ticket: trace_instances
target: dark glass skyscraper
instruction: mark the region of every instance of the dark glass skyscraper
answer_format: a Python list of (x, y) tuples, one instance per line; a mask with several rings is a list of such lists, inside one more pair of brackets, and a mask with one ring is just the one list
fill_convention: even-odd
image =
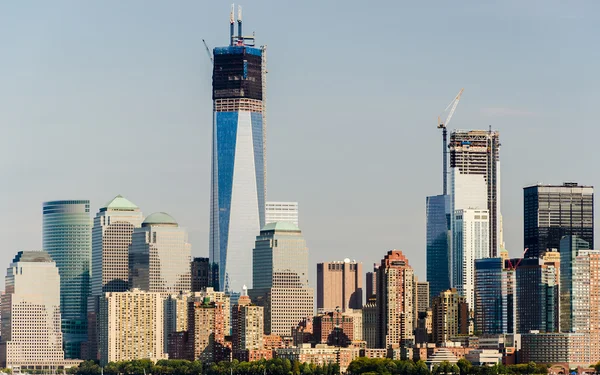
[(450, 289), (450, 249), (449, 244), (450, 216), (449, 211), (450, 199), (450, 195), (438, 195), (426, 197), (427, 243), (426, 255), (427, 257), (427, 279), (429, 283), (429, 288), (430, 300), (438, 295), (443, 291)]
[(232, 10), (230, 41), (229, 46), (214, 48), (213, 85), (213, 137), (210, 236), (209, 253), (211, 263), (218, 266), (219, 282), (219, 290), (237, 292), (241, 292), (243, 284), (252, 287), (252, 252), (254, 241), (265, 221), (266, 170), (265, 137), (265, 108), (263, 99), (265, 68), (264, 54), (266, 49), (254, 47), (254, 37), (243, 37), (242, 32), (241, 10), (238, 16), (238, 35), (234, 37), (234, 16)]
[(502, 258), (475, 259), (475, 283), (474, 287), (475, 291), (475, 329), (481, 334), (497, 334), (514, 333), (516, 316), (515, 293), (514, 271), (511, 269), (506, 269)]
[(52, 258), (56, 264), (60, 277), (60, 303), (62, 320), (61, 324), (62, 328), (65, 354), (66, 358), (81, 358), (81, 344), (87, 340), (87, 299), (89, 294), (90, 286), (91, 236), (92, 223), (89, 212), (90, 208), (90, 200), (63, 200), (43, 203), (43, 248)]
[(524, 188), (524, 247), (529, 249), (524, 256), (532, 258), (538, 258), (549, 249), (560, 249), (560, 240), (567, 235), (575, 235), (589, 243), (591, 249), (594, 245), (594, 210), (593, 187), (589, 186), (580, 186), (576, 183), (565, 183), (561, 185), (535, 185)]

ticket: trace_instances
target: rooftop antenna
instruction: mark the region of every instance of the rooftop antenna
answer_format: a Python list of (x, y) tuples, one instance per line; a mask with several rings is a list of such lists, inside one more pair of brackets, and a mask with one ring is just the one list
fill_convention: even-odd
[(230, 17), (230, 46), (234, 45), (233, 44), (234, 32), (234, 24), (235, 20), (234, 18), (235, 4), (232, 4), (231, 8)]
[(242, 8), (239, 4), (238, 6), (237, 22), (238, 24), (238, 43), (243, 43), (242, 26)]

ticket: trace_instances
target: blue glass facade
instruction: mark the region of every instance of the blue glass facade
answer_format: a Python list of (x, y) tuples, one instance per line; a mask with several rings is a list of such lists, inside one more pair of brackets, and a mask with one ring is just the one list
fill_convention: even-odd
[(430, 288), (430, 300), (438, 295), (443, 291), (450, 289), (450, 228), (450, 216), (449, 212), (450, 200), (450, 195), (438, 195), (426, 197), (427, 239), (427, 278)]
[(43, 248), (52, 258), (55, 262), (59, 271), (60, 279), (60, 303), (62, 319), (61, 324), (62, 328), (65, 356), (69, 358), (81, 358), (81, 344), (87, 340), (87, 300), (90, 288), (91, 234), (92, 224), (89, 211), (91, 206), (88, 200), (66, 200), (60, 201), (44, 202), (43, 207)]
[(502, 258), (475, 259), (475, 330), (481, 334), (497, 334), (514, 333), (516, 316), (515, 301), (516, 297), (515, 292), (515, 279), (514, 270), (504, 269), (504, 262)]

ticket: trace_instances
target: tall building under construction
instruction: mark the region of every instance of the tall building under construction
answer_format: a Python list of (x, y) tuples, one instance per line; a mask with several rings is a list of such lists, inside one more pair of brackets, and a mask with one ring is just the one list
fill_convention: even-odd
[[(501, 231), (500, 196), (500, 165), (499, 154), (500, 144), (498, 131), (472, 130), (455, 130), (451, 132), (449, 144), (451, 176), (451, 211), (454, 217), (455, 210), (468, 209), (487, 209), (489, 214), (489, 252), (488, 257), (497, 257), (502, 244)], [(453, 217), (452, 222), (456, 222)]]
[(240, 293), (243, 285), (252, 286), (252, 251), (256, 236), (265, 223), (266, 167), (265, 136), (266, 125), (264, 96), (266, 67), (264, 47), (255, 47), (254, 37), (245, 37), (242, 33), (241, 7), (237, 16), (237, 35), (234, 35), (235, 22), (233, 7), (230, 18), (230, 38), (228, 46), (213, 48), (213, 128), (210, 233), (209, 253), (211, 262), (218, 271), (218, 286), (219, 290)]

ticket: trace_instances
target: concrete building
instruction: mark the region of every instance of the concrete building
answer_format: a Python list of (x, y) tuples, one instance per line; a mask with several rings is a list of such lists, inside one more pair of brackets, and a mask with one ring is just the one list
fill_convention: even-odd
[(429, 290), (430, 286), (429, 282), (425, 281), (421, 282), (417, 281), (416, 284), (416, 294), (415, 301), (416, 309), (417, 313), (422, 313), (427, 312), (430, 306), (429, 299), (429, 294), (430, 294)]
[(356, 348), (340, 348), (323, 344), (319, 344), (312, 348), (310, 344), (304, 344), (298, 347), (277, 349), (276, 353), (278, 358), (287, 359), (293, 362), (308, 363), (320, 366), (337, 363), (340, 367), (340, 371), (344, 373), (351, 362), (360, 356), (360, 349)]
[(521, 363), (535, 362), (538, 363), (567, 363), (570, 367), (583, 366), (587, 367), (591, 364), (595, 363), (600, 359), (596, 356), (592, 356), (589, 346), (589, 339), (585, 333), (545, 333), (533, 332), (521, 335), (521, 349), (519, 354)]
[(345, 310), (344, 314), (352, 318), (353, 326), (353, 341), (363, 341), (363, 318), (362, 309), (350, 309), (346, 311)]
[(291, 223), (299, 227), (299, 217), (298, 202), (266, 202), (265, 215), (266, 218), (265, 221), (266, 224), (278, 222), (282, 221)]
[(556, 251), (548, 251), (539, 258), (514, 259), (509, 262), (516, 267), (516, 283), (518, 328), (517, 333), (527, 333), (531, 331), (548, 332), (559, 332), (559, 286), (560, 264), (560, 253)]
[(477, 366), (492, 366), (497, 365), (502, 363), (502, 354), (498, 350), (486, 349), (476, 349), (470, 351), (465, 357), (472, 365)]
[[(265, 85), (266, 61), (262, 58), (266, 49), (254, 47), (254, 38), (234, 37), (231, 30), (229, 46), (213, 48), (213, 80), (212, 84), (213, 112), (213, 130), (209, 252), (211, 264), (218, 265), (219, 285), (217, 290), (240, 293), (243, 285), (252, 286), (252, 248), (256, 235), (265, 224), (266, 178), (266, 124), (263, 95)], [(238, 22), (240, 35), (243, 21)]]
[(237, 304), (232, 307), (232, 348), (234, 357), (240, 359), (240, 352), (246, 353), (249, 350), (262, 350), (264, 345), (263, 341), (264, 325), (264, 307), (253, 305), (250, 299), (244, 291)]
[(97, 328), (97, 316), (100, 299), (105, 292), (124, 292), (128, 290), (129, 278), (129, 247), (131, 243), (134, 229), (140, 227), (143, 220), (143, 215), (138, 206), (119, 195), (99, 209), (95, 218), (92, 233), (92, 262), (91, 293), (88, 299), (88, 341), (86, 349), (88, 359), (99, 359)]
[(504, 267), (504, 262), (502, 258), (475, 259), (475, 329), (481, 334), (489, 335), (492, 334), (498, 334), (515, 333), (516, 325), (516, 291), (515, 274), (513, 269), (508, 269)]
[[(487, 210), (489, 217), (488, 224), (489, 228), (487, 232), (489, 237), (488, 244), (489, 248), (486, 257), (498, 257), (502, 243), (501, 235), (500, 190), (500, 164), (499, 153), (500, 147), (499, 132), (490, 130), (455, 130), (451, 132), (449, 144), (451, 176), (451, 213), (461, 209), (470, 209)], [(451, 221), (451, 227), (454, 237), (454, 220)]]
[(363, 341), (366, 341), (367, 348), (374, 349), (378, 348), (377, 334), (378, 324), (377, 326), (378, 312), (377, 305), (375, 301), (368, 301), (364, 306), (362, 310), (363, 332)]
[(208, 287), (214, 287), (212, 280), (212, 268), (208, 258), (196, 257), (192, 260), (191, 266), (192, 292), (198, 292)]
[(354, 333), (354, 328), (353, 317), (338, 311), (318, 315), (313, 318), (313, 333), (316, 343), (325, 344), (340, 347), (347, 347), (355, 340)]
[(65, 356), (67, 358), (82, 358), (81, 351), (82, 344), (87, 341), (87, 300), (89, 295), (90, 283), (91, 238), (92, 222), (90, 216), (90, 200), (61, 200), (43, 203), (43, 249), (51, 256), (59, 270), (60, 278), (62, 328)]
[(366, 301), (367, 301), (372, 298), (375, 299), (376, 297), (377, 287), (377, 283), (376, 278), (378, 266), (379, 265), (375, 264), (373, 266), (373, 271), (371, 272), (367, 272), (366, 275)]
[(300, 229), (291, 223), (283, 222), (267, 224), (256, 238), (256, 243), (253, 253), (253, 282), (254, 288), (249, 291), (250, 297), (256, 304), (265, 308), (265, 334), (269, 335), (290, 336), (294, 327), (305, 318), (313, 316), (314, 292), (308, 285), (308, 250)]
[(102, 366), (110, 362), (124, 361), (137, 359), (148, 358), (155, 360), (168, 359), (165, 352), (164, 333), (163, 299), (160, 293), (142, 291), (137, 289), (125, 292), (106, 292), (100, 302), (98, 331), (99, 341), (100, 362)]
[(224, 312), (224, 331), (226, 336), (231, 335), (231, 297), (227, 293), (223, 292), (216, 291), (212, 288), (209, 287), (200, 292), (196, 292), (192, 294), (191, 299), (196, 302), (203, 302), (205, 298), (209, 298), (209, 302), (222, 303), (222, 308)]
[(348, 309), (358, 309), (362, 308), (363, 287), (362, 278), (362, 263), (356, 262), (347, 258), (342, 261), (317, 263), (317, 310), (323, 312), (330, 312), (339, 309), (345, 311)]
[(163, 212), (158, 212), (150, 215), (143, 221), (140, 228), (133, 229), (132, 240), (129, 251), (129, 275), (130, 287), (146, 291), (162, 293), (164, 297), (174, 293), (191, 291), (191, 271), (190, 267), (191, 257), (191, 246), (188, 242), (186, 230), (180, 227), (173, 217)]
[(441, 292), (440, 295), (434, 298), (432, 304), (432, 341), (439, 345), (443, 345), (453, 337), (460, 335), (469, 335), (469, 311), (465, 297), (461, 296), (456, 289), (451, 289), (446, 291)]
[(5, 292), (1, 297), (0, 309), (2, 316), (0, 346), (0, 367), (9, 368), (16, 372), (21, 370), (38, 371), (44, 371), (62, 369), (77, 365), (78, 361), (64, 359), (60, 304), (60, 278), (58, 268), (47, 252), (34, 251), (19, 251), (13, 260), (7, 270), (5, 281)]
[(404, 254), (398, 250), (390, 250), (382, 260), (377, 275), (377, 344), (377, 348), (386, 348), (390, 345), (408, 344), (414, 341), (414, 320), (418, 317), (414, 317), (414, 297), (415, 279), (413, 270)]
[(450, 289), (451, 285), (451, 256), (450, 228), (451, 224), (450, 201), (450, 195), (437, 195), (426, 197), (426, 235), (427, 279), (430, 284), (430, 300), (437, 296), (444, 290)]
[(209, 297), (204, 297), (202, 300), (192, 299), (188, 308), (188, 345), (189, 360), (199, 360), (205, 363), (217, 362), (226, 359), (228, 351), (225, 345), (225, 330), (224, 326), (225, 316), (224, 306), (222, 302), (212, 302)]
[(474, 276), (475, 278), (474, 265), (476, 260), (481, 259), (488, 258), (489, 250), (489, 215), (487, 210), (471, 209), (460, 209), (454, 211), (453, 250), (452, 269), (453, 287), (457, 289), (461, 295), (465, 296), (469, 308), (473, 309), (475, 305), (474, 294)]
[[(177, 349), (173, 349), (169, 348), (169, 343), (170, 341), (169, 336), (176, 334), (176, 333), (187, 332), (188, 328), (188, 302), (192, 294), (189, 292), (180, 292), (180, 293), (167, 296), (164, 302), (164, 336), (165, 352), (169, 352), (169, 357), (171, 358), (173, 352), (177, 352)], [(181, 356), (173, 358), (185, 358), (185, 354)]]
[(524, 256), (532, 258), (540, 258), (543, 253), (550, 249), (559, 249), (561, 240), (564, 236), (571, 235), (577, 236), (588, 243), (592, 249), (594, 245), (594, 190), (592, 186), (581, 186), (576, 183), (564, 183), (560, 185), (548, 185), (538, 184), (524, 188), (524, 248), (529, 249)]

